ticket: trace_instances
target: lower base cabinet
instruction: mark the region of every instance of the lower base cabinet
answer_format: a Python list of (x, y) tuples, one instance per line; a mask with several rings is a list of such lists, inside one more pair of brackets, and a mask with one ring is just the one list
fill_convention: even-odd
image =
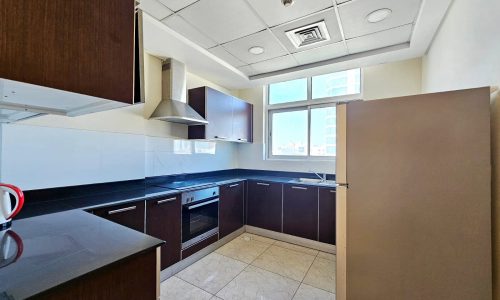
[(247, 224), (253, 226), (269, 230), (280, 232), (282, 231), (282, 184), (278, 183), (248, 180), (247, 203)]
[(92, 212), (96, 215), (129, 228), (136, 230), (140, 232), (144, 232), (144, 213), (145, 205), (144, 201), (138, 201), (119, 205), (96, 209)]
[(318, 188), (313, 186), (291, 185), (285, 184), (283, 190), (283, 233), (317, 241), (318, 233)]
[(319, 241), (325, 243), (336, 245), (336, 190), (331, 188), (319, 188)]
[(162, 198), (146, 201), (146, 234), (147, 234), (167, 242), (161, 246), (161, 269), (163, 270), (172, 265), (180, 261), (181, 257), (181, 202), (180, 195), (175, 195)]
[(236, 182), (220, 186), (219, 219), (219, 239), (224, 237), (244, 226), (244, 181)]

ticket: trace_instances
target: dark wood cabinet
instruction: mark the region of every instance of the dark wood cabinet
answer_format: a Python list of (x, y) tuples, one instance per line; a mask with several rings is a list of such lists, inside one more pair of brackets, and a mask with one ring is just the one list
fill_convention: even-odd
[(239, 99), (233, 97), (232, 105), (233, 109), (232, 136), (232, 140), (240, 142), (246, 142), (253, 143), (253, 105), (249, 103)]
[(244, 181), (242, 181), (220, 186), (219, 219), (219, 238), (222, 238), (244, 226)]
[(181, 202), (180, 195), (174, 195), (163, 198), (146, 201), (146, 234), (150, 235), (165, 241), (166, 243), (161, 246), (161, 268), (162, 270), (180, 261), (181, 251)]
[(313, 240), (317, 240), (318, 228), (318, 188), (313, 186), (291, 185), (285, 184), (283, 190), (283, 233), (305, 238)]
[(281, 232), (282, 230), (282, 184), (278, 183), (248, 180), (247, 203), (247, 224), (253, 226), (274, 231)]
[(95, 215), (102, 217), (111, 221), (122, 225), (141, 232), (144, 232), (144, 224), (145, 206), (144, 201), (138, 201), (119, 205), (96, 209), (93, 211)]
[(189, 139), (215, 139), (240, 142), (253, 142), (252, 122), (253, 118), (253, 105), (244, 101), (216, 90), (209, 87), (201, 87), (188, 90), (188, 101), (189, 105), (209, 122), (207, 125), (188, 126), (188, 135)]
[(335, 245), (336, 243), (336, 190), (331, 188), (319, 188), (319, 241), (322, 242)]
[(23, 82), (130, 104), (134, 103), (134, 51), (135, 41), (138, 37), (135, 33), (135, 0), (88, 0), (84, 1), (48, 0), (35, 1), (31, 0), (5, 0), (0, 2), (0, 78)]

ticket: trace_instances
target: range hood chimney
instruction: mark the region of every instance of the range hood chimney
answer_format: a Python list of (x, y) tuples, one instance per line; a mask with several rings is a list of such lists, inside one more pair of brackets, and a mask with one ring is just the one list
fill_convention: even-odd
[(189, 125), (204, 125), (209, 123), (192, 108), (187, 103), (186, 91), (187, 89), (186, 68), (183, 63), (173, 59), (167, 59), (162, 66), (162, 99), (155, 110), (149, 118), (158, 120)]

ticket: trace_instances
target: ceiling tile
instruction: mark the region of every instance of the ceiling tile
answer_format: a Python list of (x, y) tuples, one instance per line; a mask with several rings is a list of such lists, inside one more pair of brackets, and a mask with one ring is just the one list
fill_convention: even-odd
[(228, 52), (221, 46), (219, 46), (212, 48), (208, 49), (211, 53), (230, 64), (233, 66), (238, 67), (246, 65), (246, 63), (244, 63)]
[(277, 0), (269, 1), (271, 0), (248, 0), (248, 1), (266, 23), (270, 27), (274, 26), (306, 16), (332, 6), (333, 2), (330, 0), (316, 0), (296, 1), (292, 6), (284, 7), (281, 1)]
[[(250, 64), (281, 56), (286, 55), (287, 51), (283, 48), (277, 40), (269, 30), (265, 30), (222, 45), (230, 53), (247, 64)], [(259, 46), (264, 48), (264, 53), (257, 55), (252, 54), (247, 50), (254, 46)]]
[(336, 3), (339, 4), (340, 4), (351, 1), (352, 0), (336, 0)]
[(162, 21), (166, 25), (178, 33), (197, 44), (205, 48), (209, 48), (217, 45), (217, 43), (206, 36), (184, 20), (181, 16), (173, 15)]
[(187, 6), (197, 1), (198, 0), (157, 0), (159, 1), (169, 8), (174, 11), (178, 11)]
[(221, 44), (265, 29), (265, 26), (258, 17), (244, 0), (201, 0), (180, 11), (179, 14), (185, 19), (209, 37)]
[(161, 20), (172, 14), (173, 12), (165, 6), (156, 0), (141, 0), (139, 7), (144, 11), (153, 17), (159, 20)]
[(237, 68), (246, 75), (249, 76), (255, 75), (257, 74), (255, 70), (249, 65), (245, 65), (247, 66), (242, 66)]
[(297, 66), (297, 64), (292, 55), (287, 55), (285, 56), (284, 56), (256, 63), (251, 65), (252, 69), (258, 74), (266, 73), (285, 69)]
[[(342, 38), (336, 15), (334, 9), (328, 9), (323, 11), (309, 16), (296, 21), (294, 21), (275, 27), (271, 29), (276, 36), (287, 48), (290, 52), (294, 52), (303, 51), (313, 48), (323, 46), (327, 44), (338, 42), (342, 40)], [(292, 44), (286, 35), (287, 31), (291, 30), (308, 25), (318, 22), (324, 20), (327, 27), (328, 32), (330, 36), (330, 41), (320, 42), (322, 43), (315, 44), (298, 49)]]
[(410, 40), (412, 30), (413, 26), (411, 23), (407, 25), (391, 29), (360, 37), (352, 39), (346, 41), (349, 53), (352, 54), (381, 48), (401, 44), (407, 42)]
[[(339, 6), (339, 13), (344, 32), (346, 39), (357, 37), (407, 24), (414, 22), (418, 14), (420, 8), (421, 0), (379, 0), (375, 1), (371, 0), (359, 0), (355, 1), (352, 1), (343, 5)], [(374, 23), (369, 23), (366, 18), (369, 13), (382, 8), (388, 8), (392, 10), (392, 14), (386, 19), (380, 22)]]
[(348, 54), (346, 46), (343, 41), (337, 43), (331, 44), (301, 52), (296, 53), (292, 54), (300, 65), (318, 62), (340, 57)]

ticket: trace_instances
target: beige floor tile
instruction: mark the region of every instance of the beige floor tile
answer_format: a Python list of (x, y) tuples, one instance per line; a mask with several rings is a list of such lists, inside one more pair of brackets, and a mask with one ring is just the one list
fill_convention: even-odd
[(253, 234), (249, 233), (244, 233), (239, 236), (247, 240), (249, 240), (247, 239), (253, 240), (251, 239), (266, 243), (271, 244), (275, 243), (276, 241), (276, 240), (269, 238)]
[(314, 256), (288, 249), (272, 245), (251, 264), (255, 266), (287, 277), (301, 282), (315, 258)]
[(335, 300), (335, 294), (304, 284), (301, 284), (293, 299), (296, 300)]
[(228, 243), (216, 250), (215, 252), (223, 255), (246, 263), (250, 263), (254, 260), (268, 248), (270, 244), (262, 242), (256, 239), (248, 239), (242, 236), (241, 236), (234, 239)]
[(293, 244), (280, 241), (278, 241), (273, 245), (293, 250), (315, 256), (317, 255), (319, 251), (305, 247)]
[(217, 294), (217, 296), (225, 300), (265, 299), (274, 300), (288, 300), (292, 298), (300, 283), (291, 279), (255, 267), (249, 266)]
[(200, 288), (213, 294), (215, 294), (240, 273), (247, 265), (247, 264), (216, 253), (211, 253), (187, 268), (177, 274), (176, 276)]
[(334, 254), (323, 252), (320, 251), (318, 255), (319, 258), (327, 259), (329, 260), (336, 261), (336, 255)]
[(336, 268), (335, 261), (333, 261), (317, 257), (314, 261), (303, 281), (303, 283), (334, 293), (336, 289), (335, 282), (335, 276)]
[(211, 299), (212, 295), (211, 294), (196, 287), (174, 276), (161, 283), (161, 295), (160, 299), (163, 300), (206, 300)]

